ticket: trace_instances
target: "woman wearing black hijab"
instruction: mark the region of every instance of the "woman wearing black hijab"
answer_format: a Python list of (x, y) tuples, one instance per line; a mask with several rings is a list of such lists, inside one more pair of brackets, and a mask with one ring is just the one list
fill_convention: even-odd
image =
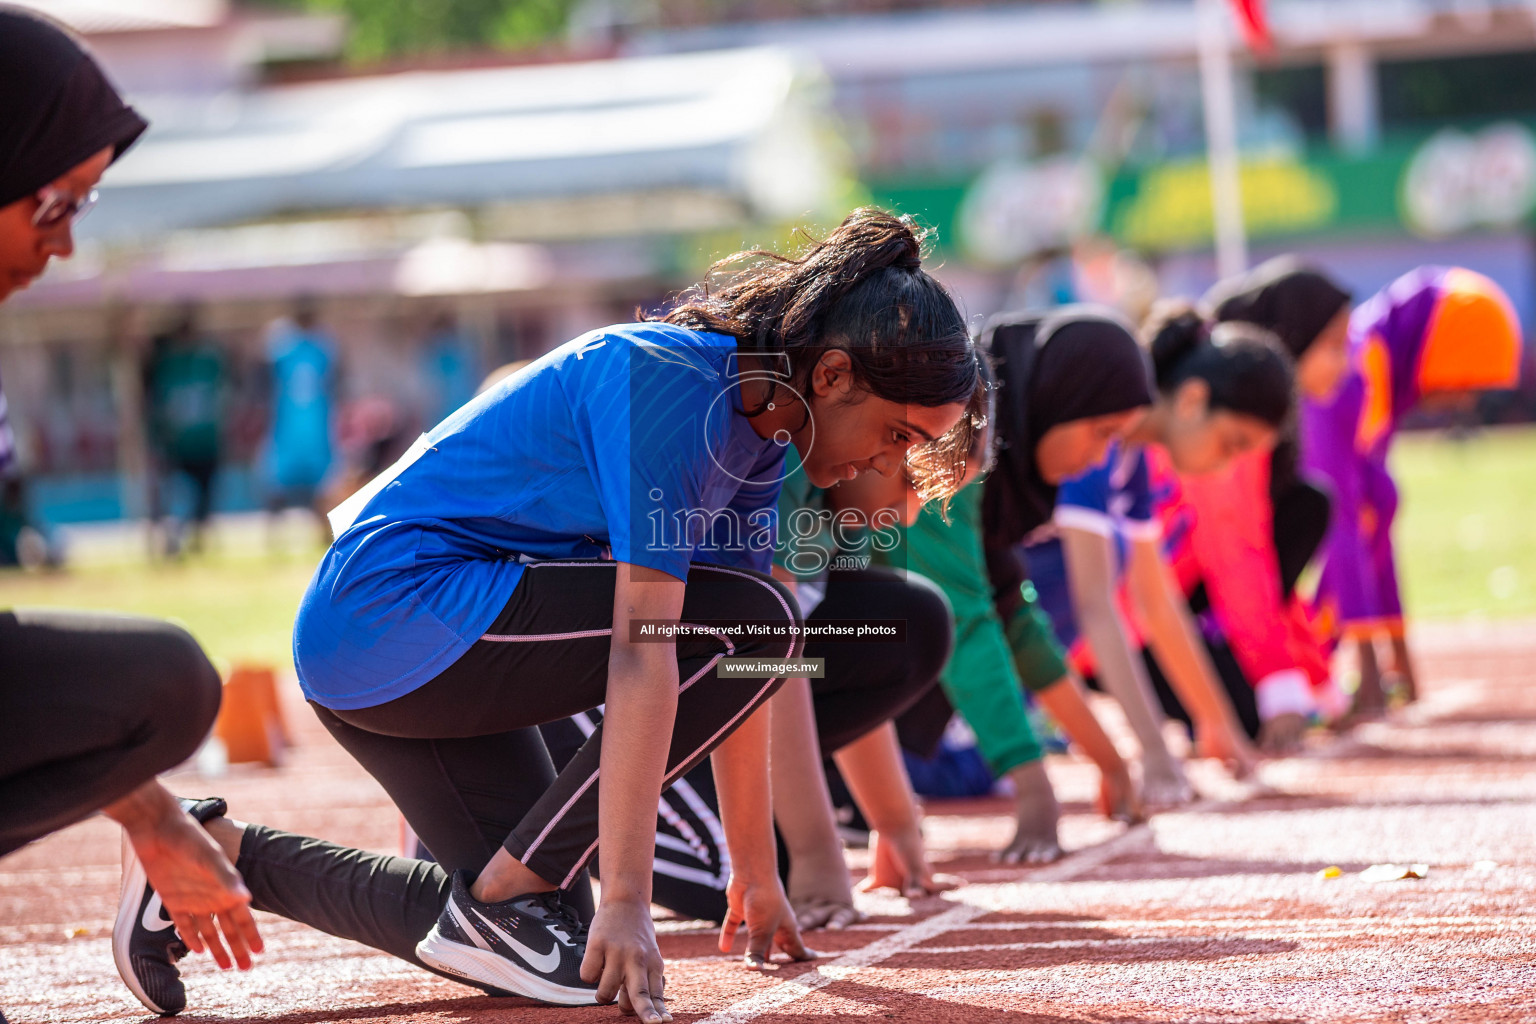
[[(1069, 306), (1046, 315), (1015, 315), (992, 321), (983, 337), (1002, 383), (998, 401), (998, 432), (1002, 443), (996, 468), (986, 480), (983, 501), (983, 535), (996, 606), (1005, 621), (1023, 599), (1021, 588), (1029, 577), (1021, 545), (1029, 535), (1052, 521), (1059, 485), (1103, 462), (1112, 444), (1135, 428), (1156, 400), (1150, 365), (1128, 326), (1111, 312)], [(1120, 704), (1141, 745), (1143, 797), (1149, 803), (1180, 803), (1192, 793), (1181, 766), (1165, 745), (1155, 698), (1143, 675), (1133, 672), (1100, 673), (1102, 682)]]
[[(152, 920), (175, 926), (186, 945), (199, 952), (208, 949), (223, 968), (233, 960), (244, 969), (261, 946), (248, 906), (251, 897), (229, 861), (193, 819), (206, 811), (196, 803), (185, 809), (154, 778), (193, 755), (213, 724), (221, 694), (219, 677), (188, 633), (168, 623), (127, 616), (19, 609), (0, 612), (0, 856), (100, 810), (124, 826), (131, 859), (161, 894)], [(121, 100), (93, 60), (63, 30), (28, 12), (0, 5), (0, 230), (0, 300), (32, 282), (53, 259), (73, 253), (72, 222), (90, 208), (101, 173), (147, 128), (144, 120)], [(181, 1010), (179, 982), (173, 992), (134, 991), (158, 1013)], [(0, 397), (0, 474), (6, 473), (15, 451)], [(134, 950), (114, 950), (122, 969)]]

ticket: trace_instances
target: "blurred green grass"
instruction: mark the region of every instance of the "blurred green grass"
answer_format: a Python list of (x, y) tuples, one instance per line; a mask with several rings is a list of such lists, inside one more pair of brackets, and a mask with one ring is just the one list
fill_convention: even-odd
[[(1536, 615), (1536, 429), (1503, 429), (1460, 439), (1434, 434), (1404, 436), (1394, 448), (1392, 466), (1402, 491), (1402, 509), (1395, 536), (1409, 614), (1425, 620)], [(92, 566), (43, 575), (0, 570), (0, 607), (23, 605), (119, 610), (171, 618), (186, 626), (218, 662), (256, 661), (286, 668), (291, 664), (290, 625), (319, 553), (266, 556), (248, 553), (195, 557), (179, 563)]]
[(287, 669), (291, 664), (291, 634), (294, 615), (319, 555), (315, 555), (284, 554), (271, 557), (209, 555), (172, 563), (92, 566), (53, 573), (25, 574), (9, 569), (0, 574), (0, 606), (43, 606), (124, 611), (172, 619), (185, 627), (198, 639), (222, 671), (231, 663), (249, 661)]
[(1405, 606), (1411, 616), (1429, 619), (1536, 615), (1536, 428), (1500, 428), (1462, 439), (1436, 434), (1404, 435), (1395, 444), (1390, 465), (1401, 492), (1401, 507), (1394, 539)]

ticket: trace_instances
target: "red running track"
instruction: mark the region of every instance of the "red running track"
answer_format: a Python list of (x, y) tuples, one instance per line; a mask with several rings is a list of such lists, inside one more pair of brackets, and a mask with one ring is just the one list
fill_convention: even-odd
[[(1053, 759), (1051, 771), (1068, 801), (1063, 837), (1079, 852), (1046, 869), (998, 868), (985, 855), (1008, 835), (1004, 804), (982, 801), (931, 808), (929, 834), (943, 866), (972, 884), (942, 900), (867, 899), (870, 921), (840, 935), (814, 934), (811, 943), (831, 955), (818, 963), (756, 974), (714, 952), (712, 934), (683, 922), (661, 923), (672, 1007), (679, 1020), (737, 1024), (864, 1018), (905, 1021), (1059, 1022), (1536, 1021), (1536, 632), (1525, 624), (1494, 629), (1432, 629), (1417, 635), (1427, 692), (1420, 706), (1263, 769), (1261, 784), (1237, 785), (1201, 765), (1202, 803), (1128, 830), (1087, 814), (1092, 772), (1072, 758)], [(0, 861), (0, 1007), (13, 1023), (146, 1019), (115, 975), (108, 940), (118, 881), (117, 830), (97, 818)], [(483, 997), (369, 950), (263, 914), (268, 952), (249, 974), (220, 973), (203, 957), (188, 966), (189, 1021), (581, 1022), (619, 1019), (616, 1008), (569, 1010)], [(214, 783), (187, 772), (172, 778), (180, 792), (225, 794), (233, 815), (360, 846), (394, 850), (399, 826), (381, 791), (325, 735), (296, 701), (289, 711), (302, 743), (282, 770), (236, 770)], [(1373, 883), (1358, 877), (1362, 868), (1386, 861), (1428, 863), (1427, 879)]]

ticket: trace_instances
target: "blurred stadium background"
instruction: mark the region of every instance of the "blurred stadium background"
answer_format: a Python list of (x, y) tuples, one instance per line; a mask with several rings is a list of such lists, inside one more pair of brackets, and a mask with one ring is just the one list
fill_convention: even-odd
[[(261, 464), (270, 409), (261, 383), (268, 333), (299, 296), (312, 296), (342, 355), (334, 480), (345, 481), (394, 456), (479, 374), (660, 303), (734, 248), (785, 241), (794, 224), (828, 225), (854, 204), (872, 202), (910, 212), (935, 229), (941, 274), (976, 320), (1004, 308), (1074, 299), (1114, 303), (1135, 316), (1158, 294), (1199, 295), (1217, 276), (1194, 4), (1189, 0), (922, 3), (913, 0), (308, 0), (22, 0), (79, 30), (154, 129), (106, 178), (101, 206), (80, 228), (78, 254), (0, 311), (0, 365), (18, 434), (26, 487), (7, 488), (0, 520), (34, 524), (65, 571), (0, 570), (6, 603), (112, 607), (181, 618), (218, 657), (286, 664), (290, 619), (317, 550), (310, 524), (264, 521)], [(1420, 262), (1458, 263), (1493, 277), (1511, 294), (1528, 329), (1536, 320), (1536, 7), (1526, 0), (1269, 0), (1270, 46), (1255, 53), (1223, 6), (1221, 45), (1232, 59), (1241, 195), (1250, 259), (1300, 251), (1365, 295)], [(1536, 614), (1536, 432), (1536, 374), (1518, 392), (1488, 396), (1470, 418), (1423, 422), (1396, 454), (1405, 499), (1399, 544), (1412, 611), (1431, 618)], [(189, 308), (228, 366), (212, 538), (199, 556), (168, 561), (145, 518), (152, 509), (185, 515), (193, 498), (187, 481), (153, 469), (143, 377), (152, 344)]]

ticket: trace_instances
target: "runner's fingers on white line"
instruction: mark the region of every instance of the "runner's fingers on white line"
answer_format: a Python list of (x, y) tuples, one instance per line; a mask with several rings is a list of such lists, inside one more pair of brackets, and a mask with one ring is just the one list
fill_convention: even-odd
[(922, 869), (910, 884), (916, 889), (919, 896), (931, 896), (958, 888), (962, 883), (961, 879), (955, 876), (932, 871), (925, 863)]
[[(626, 1016), (639, 1016), (634, 1009), (634, 1001), (630, 997), (630, 989), (619, 989), (619, 1011)], [(656, 1004), (656, 1009), (665, 1012), (665, 999), (655, 993), (659, 992), (656, 986), (656, 976), (651, 975), (651, 1003)]]
[[(666, 1012), (663, 1005), (665, 1001), (664, 992), (664, 974), (659, 971), (653, 971), (649, 978), (649, 990), (652, 1000), (661, 1011)], [(627, 989), (621, 989), (618, 998), (617, 1003), (621, 1011), (628, 1015), (634, 1015), (635, 1011)]]
[[(648, 985), (645, 991), (649, 994), (653, 1016), (648, 1014), (635, 999), (631, 997), (629, 988), (621, 989), (618, 998), (619, 1009), (626, 1015), (639, 1016), (645, 1021), (666, 1023), (673, 1019), (665, 1004), (664, 989), (664, 973), (659, 967), (653, 966), (648, 975)], [(638, 997), (643, 1000), (645, 992)]]
[(667, 1013), (665, 1006), (665, 983), (664, 968), (661, 963), (653, 966), (650, 976), (650, 990), (662, 1013)]

